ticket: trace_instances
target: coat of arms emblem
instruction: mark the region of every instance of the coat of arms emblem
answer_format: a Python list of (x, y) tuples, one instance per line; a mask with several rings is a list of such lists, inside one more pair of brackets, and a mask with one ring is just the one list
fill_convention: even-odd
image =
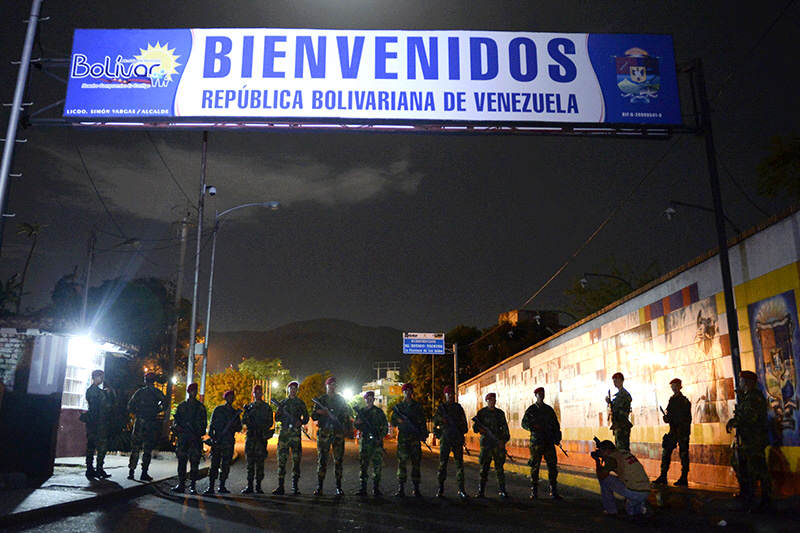
[(631, 103), (639, 102), (649, 103), (651, 99), (657, 98), (660, 86), (659, 58), (650, 55), (644, 50), (640, 48), (630, 48), (623, 56), (615, 57), (617, 78), (617, 85), (621, 92), (623, 97), (630, 99)]

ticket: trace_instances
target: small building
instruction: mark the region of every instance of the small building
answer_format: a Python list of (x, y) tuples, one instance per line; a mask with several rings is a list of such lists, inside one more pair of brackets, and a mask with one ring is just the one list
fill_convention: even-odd
[(403, 384), (399, 379), (399, 370), (386, 370), (386, 377), (377, 379), (362, 385), (362, 394), (368, 391), (373, 391), (375, 395), (375, 405), (386, 411), (388, 403), (390, 399), (401, 395), (401, 388)]

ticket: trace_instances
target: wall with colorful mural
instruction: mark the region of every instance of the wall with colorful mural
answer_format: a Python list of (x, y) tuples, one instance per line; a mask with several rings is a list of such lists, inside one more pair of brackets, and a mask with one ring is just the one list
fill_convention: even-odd
[[(683, 382), (683, 393), (691, 400), (693, 420), (690, 450), (690, 481), (721, 487), (736, 486), (730, 463), (732, 437), (724, 429), (733, 412), (735, 396), (729, 338), (717, 254), (709, 253), (535, 346), (517, 354), (459, 386), (459, 399), (470, 417), (481, 407), (484, 395), (490, 391), (498, 394), (498, 407), (506, 411), (512, 432), (511, 452), (526, 457), (528, 433), (520, 428), (521, 415), (534, 400), (533, 390), (542, 385), (546, 391), (546, 402), (553, 406), (560, 419), (569, 458), (560, 455), (559, 461), (585, 467), (593, 464), (587, 453), (593, 448), (592, 437), (611, 438), (604, 397), (615, 392), (610, 376), (619, 370), (625, 374), (625, 388), (633, 395), (631, 447), (653, 477), (658, 475), (662, 436), (667, 430), (658, 407), (665, 407), (671, 394), (669, 381), (678, 376)], [(778, 493), (800, 493), (800, 410), (798, 406), (800, 375), (800, 334), (797, 311), (800, 292), (800, 213), (796, 212), (740, 236), (730, 250), (739, 328), (742, 368), (756, 371), (772, 407), (770, 462)], [(676, 478), (681, 469), (676, 463), (669, 471)], [(477, 439), (470, 433), (470, 446), (477, 447)]]

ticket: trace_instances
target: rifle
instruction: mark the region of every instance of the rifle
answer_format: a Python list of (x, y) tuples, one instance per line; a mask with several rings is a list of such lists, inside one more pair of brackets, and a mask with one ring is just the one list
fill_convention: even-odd
[(413, 423), (407, 415), (400, 409), (395, 405), (392, 412), (397, 413), (402, 419), (404, 423), (406, 423), (417, 436), (419, 441), (427, 447), (429, 451), (433, 452), (431, 448), (426, 441), (422, 439), (422, 434), (417, 425)]
[[(315, 439), (309, 435), (304, 426), (300, 422), (302, 421), (297, 417), (290, 415), (289, 414), (290, 420), (289, 428), (296, 427), (300, 428), (303, 434), (310, 440), (315, 441)], [(277, 416), (277, 410), (281, 410), (284, 407), (286, 400), (279, 402), (273, 398), (270, 402), (277, 407), (276, 414)]]
[[(233, 423), (238, 417), (242, 410), (243, 409), (235, 409), (234, 414), (220, 433), (223, 434), (227, 433), (231, 427)], [(213, 448), (218, 445), (218, 444), (214, 438), (209, 437), (209, 438), (204, 440), (203, 443)]]
[[(478, 419), (476, 415), (471, 419), (478, 427), (489, 439), (493, 441), (499, 445), (502, 441), (485, 425)], [(504, 446), (503, 447), (506, 455), (512, 463), (516, 464), (515, 458), (510, 454)]]
[[(439, 409), (443, 420), (445, 424), (448, 428), (452, 428), (459, 429), (451, 423), (449, 417), (446, 412), (446, 408), (443, 407), (444, 404), (440, 404)], [(463, 449), (467, 456), (471, 456), (468, 448), (467, 447), (465, 442), (462, 442)]]
[(312, 398), (312, 401), (316, 406), (324, 411), (327, 417), (329, 423), (333, 425), (335, 429), (338, 429), (344, 432), (345, 428), (339, 419), (335, 417), (334, 413), (327, 406), (323, 404), (316, 398)]
[(569, 457), (568, 453), (566, 451), (560, 443), (556, 445), (559, 447), (566, 457)]
[[(367, 409), (361, 409), (355, 406), (356, 419), (360, 419), (366, 427), (370, 439), (377, 438), (377, 431), (369, 420), (362, 416), (362, 413)], [(380, 447), (384, 455), (388, 456), (388, 454), (384, 448), (381, 441), (381, 445)], [(362, 438), (364, 436), (362, 432)]]

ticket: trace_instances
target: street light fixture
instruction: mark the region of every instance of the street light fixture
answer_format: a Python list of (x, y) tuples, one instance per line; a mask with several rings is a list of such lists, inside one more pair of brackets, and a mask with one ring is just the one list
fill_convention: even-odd
[(217, 211), (215, 217), (212, 241), (212, 247), (208, 289), (207, 306), (207, 313), (205, 329), (200, 387), (200, 397), (204, 398), (207, 367), (207, 362), (209, 341), (212, 297), (217, 236), (220, 225), (220, 219), (230, 213), (243, 208), (252, 207), (261, 207), (276, 210), (280, 207), (280, 203), (276, 201), (268, 201), (266, 202), (254, 202), (242, 204), (228, 209), (221, 212)]
[[(674, 207), (675, 206), (687, 207), (712, 213), (714, 213), (714, 209), (701, 205), (690, 203), (673, 200), (670, 200), (670, 206), (663, 213), (668, 222), (677, 216), (678, 212)], [(725, 214), (723, 218), (738, 235), (742, 232), (737, 225)]]
[(589, 272), (585, 272), (582, 277), (579, 281), (580, 286), (585, 289), (589, 283), (587, 277), (600, 277), (612, 279), (619, 281), (623, 283), (628, 286), (631, 291), (635, 290), (634, 289), (631, 283), (625, 279), (619, 276), (611, 274), (606, 274)]

